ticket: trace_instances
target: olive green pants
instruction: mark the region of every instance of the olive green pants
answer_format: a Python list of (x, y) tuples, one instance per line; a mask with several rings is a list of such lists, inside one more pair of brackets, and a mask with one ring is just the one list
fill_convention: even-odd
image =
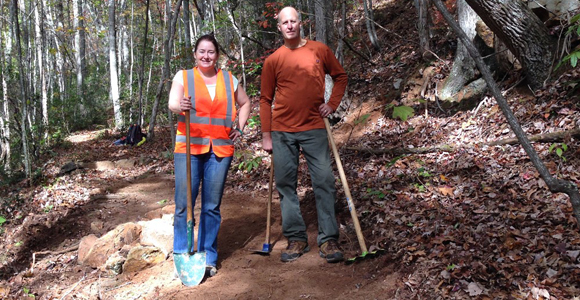
[(283, 235), (291, 240), (307, 241), (306, 226), (301, 213), (299, 200), (297, 194), (297, 173), (301, 149), (306, 160), (310, 175), (315, 196), (318, 221), (318, 233), (317, 240), (318, 246), (331, 239), (338, 240), (339, 233), (334, 209), (336, 189), (335, 184), (335, 179), (331, 165), (327, 133), (325, 129), (317, 129), (301, 132), (272, 132), (273, 154), (276, 187), (279, 193), (282, 217)]

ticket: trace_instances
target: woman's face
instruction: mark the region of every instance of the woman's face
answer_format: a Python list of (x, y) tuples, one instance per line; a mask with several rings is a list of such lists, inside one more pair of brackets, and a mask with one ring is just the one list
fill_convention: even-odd
[(195, 55), (196, 63), (199, 68), (205, 69), (210, 68), (214, 68), (218, 58), (218, 55), (214, 45), (211, 41), (204, 40), (199, 43), (196, 52), (195, 50)]

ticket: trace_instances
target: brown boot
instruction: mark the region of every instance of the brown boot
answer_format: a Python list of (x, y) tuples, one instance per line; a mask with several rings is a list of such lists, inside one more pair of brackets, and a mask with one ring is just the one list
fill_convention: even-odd
[(301, 241), (291, 240), (293, 241), (289, 241), (288, 247), (286, 249), (281, 255), (281, 261), (286, 262), (288, 262), (293, 261), (297, 259), (303, 254), (309, 251), (309, 249), (308, 245), (306, 241)]
[(339, 249), (337, 241), (333, 239), (331, 239), (321, 245), (320, 244), (320, 249), (319, 253), (322, 258), (326, 258), (327, 262), (332, 263), (343, 261), (344, 259), (343, 255), (340, 249)]

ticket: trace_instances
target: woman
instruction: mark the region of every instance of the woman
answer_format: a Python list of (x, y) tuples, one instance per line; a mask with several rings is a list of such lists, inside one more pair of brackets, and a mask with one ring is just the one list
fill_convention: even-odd
[[(187, 249), (187, 183), (186, 164), (191, 162), (192, 178), (192, 207), (194, 207), (201, 183), (201, 211), (198, 230), (197, 249), (201, 252), (206, 251), (206, 273), (213, 277), (217, 272), (217, 237), (221, 221), (220, 206), (227, 174), (234, 152), (234, 141), (241, 136), (250, 112), (250, 100), (237, 79), (229, 72), (217, 68), (216, 64), (219, 58), (219, 47), (214, 35), (204, 35), (197, 40), (194, 50), (196, 65), (194, 69), (178, 71), (174, 77), (169, 97), (169, 109), (179, 115), (174, 157), (175, 183), (174, 254), (193, 252), (193, 249)], [(185, 129), (185, 112), (189, 110), (191, 115), (190, 120), (190, 158), (186, 158)], [(239, 108), (238, 125), (233, 129), (236, 116), (236, 103)]]

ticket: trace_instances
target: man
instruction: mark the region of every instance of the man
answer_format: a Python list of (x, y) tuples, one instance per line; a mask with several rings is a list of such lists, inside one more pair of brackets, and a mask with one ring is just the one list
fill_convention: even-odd
[[(295, 260), (309, 250), (306, 226), (301, 214), (299, 201), (296, 190), (298, 162), (301, 149), (308, 166), (315, 196), (318, 219), (318, 238), (319, 254), (329, 262), (338, 262), (344, 259), (337, 242), (339, 233), (334, 210), (335, 194), (335, 180), (332, 170), (327, 135), (323, 119), (336, 110), (344, 94), (348, 79), (344, 70), (330, 49), (322, 43), (303, 39), (301, 35), (301, 23), (298, 12), (293, 7), (285, 7), (279, 12), (277, 28), (282, 34), (285, 43), (264, 61), (261, 77), (260, 115), (262, 125), (263, 149), (272, 153), (275, 169), (276, 186), (280, 196), (282, 216), (283, 235), (288, 239), (288, 246), (281, 256), (282, 261), (287, 262)], [(324, 93), (326, 73), (334, 79), (334, 85), (329, 101), (325, 104)], [(276, 101), (272, 109), (274, 95)]]

